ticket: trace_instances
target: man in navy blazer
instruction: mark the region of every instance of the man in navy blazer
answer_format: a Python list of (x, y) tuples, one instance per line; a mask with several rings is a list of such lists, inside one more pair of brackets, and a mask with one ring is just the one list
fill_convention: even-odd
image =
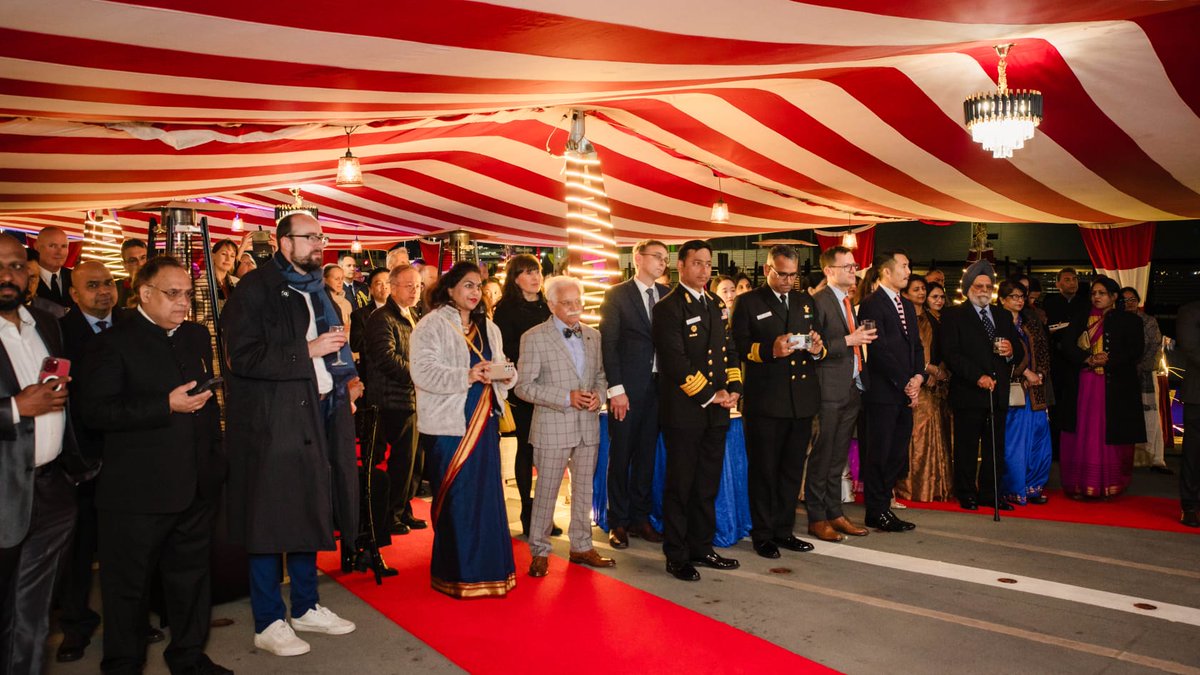
[(600, 326), (603, 363), (608, 383), (609, 414), (608, 519), (611, 544), (616, 548), (627, 548), (629, 536), (640, 537), (651, 543), (660, 543), (662, 538), (649, 523), (652, 501), (652, 482), (659, 427), (656, 383), (657, 369), (651, 330), (652, 307), (668, 293), (669, 287), (654, 282), (666, 269), (668, 254), (666, 246), (657, 240), (646, 240), (634, 245), (635, 277), (609, 289), (600, 308), (601, 320)]
[(874, 263), (879, 275), (880, 287), (860, 302), (859, 325), (872, 320), (878, 336), (866, 351), (867, 382), (863, 396), (867, 431), (860, 463), (864, 487), (867, 525), (882, 531), (901, 532), (914, 529), (915, 525), (900, 519), (889, 507), (895, 483), (908, 470), (908, 448), (913, 428), (912, 408), (916, 403), (920, 387), (924, 380), (924, 351), (919, 336), (915, 306), (901, 295), (910, 274), (909, 260), (902, 250), (889, 250), (876, 255)]

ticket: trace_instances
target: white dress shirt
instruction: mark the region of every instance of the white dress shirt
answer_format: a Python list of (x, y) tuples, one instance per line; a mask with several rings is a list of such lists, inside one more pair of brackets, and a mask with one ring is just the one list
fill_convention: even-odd
[[(36, 328), (36, 321), (24, 306), (18, 308), (20, 326), (6, 320), (0, 320), (0, 339), (3, 343), (19, 385), (22, 389), (37, 383), (43, 360), (50, 355)], [(61, 453), (65, 429), (66, 411), (46, 412), (35, 418), (34, 445), (35, 466), (42, 466), (56, 459)], [(13, 419), (16, 424), (21, 420), (15, 395), (11, 400)]]
[[(829, 287), (836, 299), (839, 308), (848, 328), (850, 324), (850, 318), (847, 314), (845, 299), (849, 294), (834, 286), (830, 285)], [(858, 360), (852, 357), (852, 375), (858, 389), (863, 390), (861, 382), (859, 365)]]
[[(312, 358), (317, 380), (318, 393), (322, 395), (330, 393), (333, 389), (333, 379), (326, 365), (324, 358), (319, 356)], [(310, 341), (316, 339), (318, 335), (313, 303), (311, 295), (293, 287), (291, 288), (304, 297), (309, 313), (309, 322), (306, 334), (306, 340)]]

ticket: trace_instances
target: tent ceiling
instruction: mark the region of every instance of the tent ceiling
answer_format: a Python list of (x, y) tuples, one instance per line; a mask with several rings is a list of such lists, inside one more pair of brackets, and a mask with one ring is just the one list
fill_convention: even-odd
[[(913, 219), (1004, 222), (1103, 222), (1200, 218), (1200, 66), (1193, 41), (1200, 32), (1200, 2), (918, 0), (913, 2), (666, 0), (587, 3), (545, 0), (381, 4), (377, 10), (320, 0), (280, 3), (225, 0), (5, 0), (0, 31), (0, 226), (35, 229), (51, 222), (79, 230), (84, 209), (122, 206), (152, 199), (219, 197), (238, 205), (250, 225), (271, 223), (269, 205), (288, 200), (287, 187), (300, 184), (339, 240), (357, 235), (371, 246), (452, 227), (488, 232), (498, 240), (541, 244), (563, 240), (562, 153), (570, 109), (588, 110), (587, 135), (599, 150), (618, 235), (624, 241), (653, 236), (668, 240)], [(993, 43), (1016, 42), (1009, 60), (1009, 86), (1043, 91), (1047, 116), (1034, 139), (1010, 160), (996, 160), (971, 141), (962, 121), (962, 98), (995, 87)], [(332, 175), (345, 146), (344, 125), (359, 125), (351, 141), (366, 174), (363, 188), (336, 189)], [(706, 220), (717, 189), (718, 173), (734, 222), (716, 226)], [(135, 233), (146, 216), (128, 213), (122, 222)]]

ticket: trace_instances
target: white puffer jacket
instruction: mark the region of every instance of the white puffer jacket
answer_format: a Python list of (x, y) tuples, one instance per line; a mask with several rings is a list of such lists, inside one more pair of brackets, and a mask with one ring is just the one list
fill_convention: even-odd
[[(412, 332), (410, 342), (410, 360), (411, 376), (416, 388), (416, 404), (419, 433), (444, 436), (462, 436), (466, 431), (465, 404), (469, 388), (470, 352), (461, 332), (461, 319), (457, 309), (447, 305), (432, 311), (421, 319)], [(488, 319), (486, 327), (493, 362), (501, 362), (505, 360), (501, 330)], [(509, 389), (516, 384), (516, 376), (511, 381), (493, 383), (497, 401), (505, 400)]]

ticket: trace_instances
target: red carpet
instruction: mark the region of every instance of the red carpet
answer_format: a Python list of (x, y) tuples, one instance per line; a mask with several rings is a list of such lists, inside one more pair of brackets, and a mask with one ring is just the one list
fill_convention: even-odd
[[(1200, 529), (1187, 527), (1180, 523), (1180, 505), (1176, 499), (1130, 495), (1123, 495), (1104, 501), (1078, 501), (1065, 496), (1060, 489), (1046, 492), (1050, 500), (1046, 505), (1015, 506), (1014, 511), (1001, 511), (1001, 518), (1024, 518), (1194, 534), (1200, 533)], [(978, 512), (965, 511), (959, 507), (957, 501), (939, 502), (915, 502), (900, 500), (907, 506), (914, 509), (948, 511), (992, 517), (992, 507), (981, 504)]]
[[(432, 531), (428, 529), (393, 538), (394, 544), (384, 550), (385, 559), (401, 573), (376, 587), (371, 574), (342, 575), (337, 553), (319, 553), (318, 567), (380, 612), (472, 674), (526, 672), (547, 668), (554, 671), (677, 673), (831, 673), (836, 672), (747, 633), (556, 556), (550, 557), (550, 575), (536, 580), (525, 575), (531, 557), (524, 542), (514, 542), (518, 587), (504, 599), (454, 600), (429, 588), (429, 566)], [(418, 517), (427, 518), (428, 504), (417, 500)]]

